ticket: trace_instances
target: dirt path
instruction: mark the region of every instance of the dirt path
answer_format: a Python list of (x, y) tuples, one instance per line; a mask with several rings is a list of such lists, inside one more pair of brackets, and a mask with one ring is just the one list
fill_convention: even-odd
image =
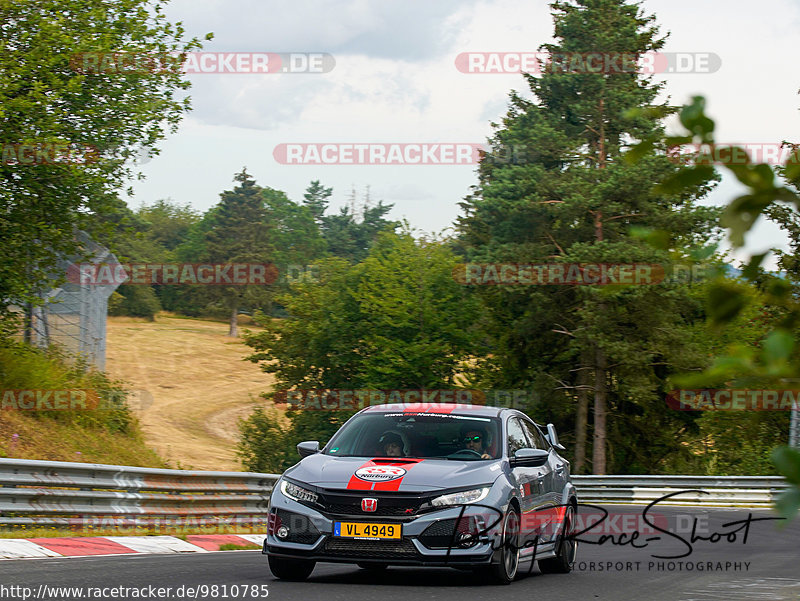
[(262, 372), (257, 365), (241, 360), (250, 350), (241, 340), (226, 337), (227, 324), (208, 321), (160, 316), (155, 323), (129, 318), (108, 318), (106, 371), (113, 377), (127, 381), (136, 392), (132, 402), (142, 424), (146, 443), (176, 467), (215, 470), (242, 470), (235, 454), (235, 445), (238, 437), (237, 420), (248, 415), (258, 400), (259, 393), (270, 390), (274, 381), (272, 375)]

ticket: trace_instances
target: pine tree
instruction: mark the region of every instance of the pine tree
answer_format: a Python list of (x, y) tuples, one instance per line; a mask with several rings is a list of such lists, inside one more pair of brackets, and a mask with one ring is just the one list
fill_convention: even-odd
[[(661, 119), (672, 109), (655, 101), (663, 86), (635, 72), (625, 57), (637, 57), (664, 47), (653, 16), (643, 16), (638, 5), (624, 0), (560, 0), (553, 3), (556, 43), (543, 47), (554, 57), (540, 77), (525, 75), (534, 98), (529, 100), (512, 91), (509, 110), (490, 141), (491, 151), (480, 161), (479, 183), (461, 205), (465, 213), (459, 221), (462, 242), (471, 261), (554, 263), (665, 263), (688, 248), (704, 243), (712, 233), (716, 211), (695, 205), (714, 185), (709, 179), (677, 194), (654, 190), (653, 184), (682, 168), (668, 158), (664, 148), (655, 148), (634, 165), (623, 158), (631, 143), (664, 133)], [(499, 384), (539, 388), (549, 412), (560, 412), (563, 420), (575, 418), (580, 429), (586, 428), (588, 395), (593, 403), (592, 469), (595, 474), (607, 473), (607, 440), (615, 438), (614, 464), (651, 469), (674, 445), (672, 429), (686, 428), (685, 416), (668, 415), (659, 394), (671, 369), (692, 361), (693, 355), (681, 339), (681, 326), (697, 310), (678, 286), (662, 285), (603, 289), (596, 287), (537, 286), (529, 289), (501, 287), (481, 291), (492, 318), (493, 356), (488, 371)], [(669, 230), (672, 235), (656, 250), (633, 232)], [(594, 52), (610, 59), (611, 68), (596, 73), (586, 68), (586, 57)], [(649, 439), (648, 457), (638, 454), (633, 438)], [(579, 404), (564, 412), (563, 400)], [(606, 422), (611, 410), (616, 423)], [(586, 440), (583, 430), (575, 438)]]
[(334, 256), (345, 258), (353, 262), (358, 262), (365, 258), (380, 232), (389, 229), (396, 230), (398, 223), (384, 218), (390, 212), (394, 205), (386, 204), (379, 200), (375, 206), (371, 206), (369, 187), (367, 187), (365, 201), (361, 207), (357, 209), (357, 194), (354, 186), (348, 196), (348, 206), (340, 207), (339, 212), (328, 215), (324, 214), (328, 207), (330, 197), (333, 190), (320, 185), (319, 180), (311, 182), (304, 195), (304, 204), (312, 213), (316, 222), (318, 223), (329, 253)]
[(310, 211), (316, 222), (320, 223), (329, 203), (329, 199), (333, 192), (333, 188), (327, 188), (321, 185), (319, 180), (313, 180), (306, 190), (303, 203)]
[[(203, 259), (211, 263), (262, 263), (275, 262), (274, 227), (269, 223), (262, 190), (244, 168), (241, 173), (235, 175), (234, 180), (240, 184), (231, 191), (225, 191), (220, 194), (220, 203), (208, 213), (209, 221), (202, 238)], [(245, 294), (249, 292), (258, 294), (259, 290), (247, 290), (258, 287), (250, 286), (214, 286), (210, 293), (221, 299), (229, 310), (230, 318), (229, 336), (234, 337), (238, 336), (237, 320), (238, 310)]]

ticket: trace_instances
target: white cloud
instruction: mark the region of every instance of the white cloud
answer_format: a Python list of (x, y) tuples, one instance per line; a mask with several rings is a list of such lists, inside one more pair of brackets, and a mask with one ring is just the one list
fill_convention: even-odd
[[(284, 142), (481, 142), (491, 134), (490, 121), (499, 121), (505, 112), (510, 89), (528, 90), (520, 75), (471, 75), (458, 72), (453, 61), (460, 52), (534, 51), (552, 39), (552, 22), (547, 1), (479, 0), (470, 2), (410, 0), (299, 0), (210, 0), (203, 2), (174, 0), (168, 13), (173, 20), (182, 19), (191, 35), (218, 34), (206, 51), (299, 51), (330, 52), (337, 61), (332, 72), (318, 75), (193, 75), (193, 114), (164, 145), (162, 155), (143, 167), (150, 180), (136, 185), (137, 202), (170, 197), (205, 210), (217, 202), (219, 192), (232, 187), (232, 175), (246, 164), (260, 183), (284, 190), (298, 200), (310, 180), (318, 179), (335, 189), (333, 205), (344, 203), (351, 187), (372, 186), (373, 198), (396, 203), (393, 217), (407, 217), (413, 225), (427, 231), (447, 228), (460, 212), (457, 205), (476, 181), (474, 167), (298, 166), (276, 164), (271, 149)], [(718, 121), (719, 140), (737, 142), (778, 142), (784, 139), (800, 140), (800, 84), (792, 72), (800, 14), (800, 6), (791, 0), (707, 2), (692, 0), (645, 0), (644, 11), (655, 12), (663, 32), (672, 32), (664, 52), (712, 52), (722, 57), (722, 68), (713, 74), (671, 74), (664, 77), (672, 102), (681, 103), (698, 93), (707, 96), (710, 114)], [(748, 242), (755, 249), (783, 239), (773, 226), (760, 226)], [(711, 199), (720, 205), (730, 199), (737, 186), (728, 178)]]

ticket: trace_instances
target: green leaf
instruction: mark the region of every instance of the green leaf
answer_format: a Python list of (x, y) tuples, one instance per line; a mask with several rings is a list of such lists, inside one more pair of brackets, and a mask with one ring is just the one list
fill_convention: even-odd
[(705, 184), (714, 177), (715, 170), (712, 166), (706, 165), (699, 165), (682, 169), (675, 174), (667, 178), (655, 187), (657, 192), (667, 194), (676, 194), (688, 189)]
[(761, 195), (747, 194), (733, 199), (723, 212), (720, 221), (721, 225), (729, 229), (729, 236), (732, 244), (736, 247), (744, 246), (744, 235), (750, 230), (752, 226), (773, 199), (768, 195)]
[(700, 137), (704, 141), (709, 139), (714, 130), (714, 121), (709, 118), (705, 115), (705, 98), (701, 96), (694, 96), (691, 104), (684, 107), (680, 114), (680, 120), (684, 127), (695, 135)]
[(667, 249), (670, 247), (672, 239), (670, 232), (663, 230), (655, 230), (637, 226), (632, 226), (629, 231), (631, 237), (642, 240), (652, 247), (663, 250)]
[(785, 164), (785, 176), (787, 180), (792, 181), (800, 179), (800, 149), (797, 149), (789, 156)]
[(664, 142), (668, 148), (680, 147), (688, 144), (692, 143), (693, 139), (692, 136), (668, 136), (664, 138)]
[(637, 162), (642, 158), (653, 151), (655, 146), (656, 138), (652, 137), (649, 137), (632, 147), (628, 152), (624, 154), (624, 159), (627, 163), (632, 164)]
[(742, 272), (743, 277), (750, 280), (756, 280), (759, 274), (759, 270), (765, 258), (769, 253), (769, 251), (761, 254), (751, 256), (750, 260)]
[(707, 310), (709, 319), (712, 325), (720, 325), (732, 321), (742, 310), (748, 303), (747, 297), (740, 291), (739, 286), (725, 280), (721, 280), (712, 284), (709, 290), (707, 305)]
[(792, 519), (800, 509), (800, 488), (790, 488), (779, 495), (775, 501), (776, 510), (781, 516), (787, 519)]
[(695, 249), (690, 250), (690, 257), (694, 260), (699, 262), (705, 260), (709, 258), (717, 251), (718, 245), (714, 244)]
[(755, 192), (776, 192), (775, 181), (775, 173), (770, 165), (762, 164), (741, 164), (731, 160), (725, 164), (731, 172), (735, 175), (740, 182), (749, 187)]
[(791, 282), (790, 282), (778, 277), (772, 277), (766, 282), (765, 287), (768, 294), (778, 301), (790, 300), (791, 296), (793, 293), (793, 288)]
[(763, 357), (768, 364), (771, 363), (788, 360), (791, 356), (794, 346), (794, 338), (790, 333), (783, 330), (776, 330), (771, 332), (764, 342), (763, 347)]

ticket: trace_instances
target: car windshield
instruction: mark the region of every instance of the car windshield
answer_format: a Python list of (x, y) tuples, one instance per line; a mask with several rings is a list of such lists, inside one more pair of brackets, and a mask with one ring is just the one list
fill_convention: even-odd
[(326, 447), (325, 454), (336, 456), (361, 457), (392, 457), (437, 458), (457, 460), (483, 460), (499, 458), (502, 452), (499, 418), (452, 414), (387, 413), (364, 413), (354, 418), (339, 430)]

